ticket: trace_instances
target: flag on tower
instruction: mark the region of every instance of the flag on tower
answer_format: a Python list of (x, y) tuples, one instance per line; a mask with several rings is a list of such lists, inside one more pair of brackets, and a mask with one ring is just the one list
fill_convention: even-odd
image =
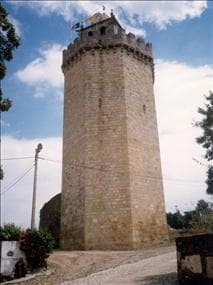
[(86, 22), (94, 23), (100, 20), (102, 15), (100, 14), (102, 13), (95, 13), (94, 15), (84, 20)]
[(80, 28), (80, 23), (79, 22), (75, 24), (71, 27), (71, 30), (75, 30), (79, 28)]

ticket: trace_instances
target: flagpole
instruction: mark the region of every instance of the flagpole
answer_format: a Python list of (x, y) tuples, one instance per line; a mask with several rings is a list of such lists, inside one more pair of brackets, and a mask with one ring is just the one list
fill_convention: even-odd
[(72, 20), (71, 13), (72, 5), (72, 1), (70, 1), (70, 28), (69, 26), (70, 32), (70, 37), (71, 35), (70, 41), (72, 41), (72, 34), (73, 36), (72, 31)]

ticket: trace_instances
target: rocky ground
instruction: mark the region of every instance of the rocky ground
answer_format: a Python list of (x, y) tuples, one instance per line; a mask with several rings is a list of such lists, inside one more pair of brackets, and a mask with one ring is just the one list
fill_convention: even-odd
[(176, 284), (176, 262), (175, 247), (172, 245), (166, 246), (156, 247), (135, 251), (56, 251), (48, 258), (48, 272), (51, 274), (44, 274), (37, 276), (32, 279), (23, 281), (19, 280), (19, 285), (73, 285), (81, 284), (90, 285), (106, 285), (123, 284), (128, 285), (132, 284), (151, 285), (171, 285)]

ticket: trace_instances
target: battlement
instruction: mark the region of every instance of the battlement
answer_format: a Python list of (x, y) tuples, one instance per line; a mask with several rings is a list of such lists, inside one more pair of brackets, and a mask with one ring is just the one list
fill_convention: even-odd
[(97, 23), (91, 25), (80, 30), (79, 35), (74, 41), (73, 43), (69, 44), (68, 48), (63, 51), (63, 63), (62, 68), (63, 70), (70, 65), (70, 63), (74, 61), (74, 59), (89, 50), (102, 49), (112, 49), (121, 48), (122, 50), (126, 50), (128, 54), (131, 53), (138, 57), (138, 58), (146, 63), (150, 63), (153, 65), (152, 51), (152, 47), (151, 43), (145, 43), (144, 38), (138, 38), (132, 33), (126, 34), (125, 30), (121, 27), (119, 23), (116, 19), (112, 13), (111, 17), (105, 19)]

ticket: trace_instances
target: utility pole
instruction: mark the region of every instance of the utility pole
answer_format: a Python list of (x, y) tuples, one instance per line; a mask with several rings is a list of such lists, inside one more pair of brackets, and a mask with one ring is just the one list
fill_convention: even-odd
[(37, 179), (37, 175), (38, 159), (38, 154), (42, 149), (42, 145), (40, 142), (35, 150), (35, 162), (34, 175), (33, 190), (32, 207), (31, 224), (31, 229), (34, 229), (35, 227), (35, 216), (36, 200), (36, 193)]

